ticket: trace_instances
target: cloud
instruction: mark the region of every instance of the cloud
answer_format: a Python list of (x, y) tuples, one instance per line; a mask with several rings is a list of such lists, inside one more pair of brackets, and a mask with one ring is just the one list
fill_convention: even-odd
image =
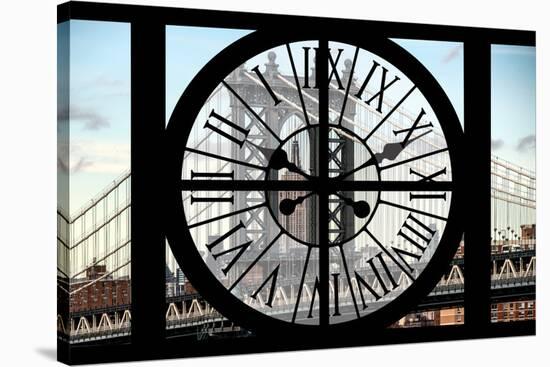
[[(60, 143), (58, 146), (57, 162), (57, 166), (59, 173), (66, 174), (70, 173), (74, 174), (82, 172), (90, 172), (94, 171), (94, 163), (92, 159), (97, 159), (100, 161), (104, 161), (109, 152), (101, 153), (98, 154), (98, 148), (91, 149), (87, 142), (83, 145), (75, 144), (70, 144), (70, 150), (68, 144), (64, 143)], [(118, 155), (114, 154), (113, 157), (116, 161)], [(108, 148), (114, 149), (115, 147), (111, 144)]]
[(73, 166), (71, 170), (72, 173), (76, 173), (87, 170), (89, 167), (93, 166), (93, 162), (89, 160), (85, 157), (80, 157), (80, 158)]
[(84, 109), (78, 106), (72, 105), (70, 111), (70, 120), (83, 124), (83, 129), (88, 130), (98, 130), (105, 127), (109, 127), (110, 125), (109, 121), (100, 114), (93, 110), (89, 109)]
[(100, 87), (107, 87), (118, 88), (125, 87), (127, 88), (128, 83), (120, 79), (112, 79), (104, 75), (101, 75), (92, 80), (90, 84), (93, 86)]
[(63, 159), (63, 157), (58, 156), (57, 159), (57, 166), (58, 170), (62, 173), (67, 173), (69, 172), (69, 168), (67, 163), (65, 159)]
[(69, 146), (65, 140), (64, 139), (60, 139), (59, 141), (58, 139), (57, 152), (57, 168), (59, 173), (66, 174), (69, 172)]
[(86, 100), (109, 99), (113, 97), (129, 97), (130, 93), (130, 83), (128, 79), (121, 78), (123, 79), (112, 78), (110, 75), (102, 74), (101, 75), (91, 76), (84, 80), (75, 81), (71, 86), (71, 96)]
[(534, 134), (533, 134), (525, 136), (518, 141), (518, 144), (516, 149), (521, 152), (525, 152), (530, 150), (535, 149), (536, 142), (536, 138)]
[(130, 93), (130, 86), (129, 81), (121, 79), (114, 79), (104, 75), (101, 75), (91, 80), (82, 87), (91, 91), (95, 91), (94, 93), (105, 98), (122, 97), (129, 97)]
[(501, 149), (504, 145), (504, 141), (501, 139), (492, 139), (491, 142), (491, 149), (494, 151)]
[(69, 167), (72, 174), (85, 173), (114, 174), (119, 174), (129, 169), (130, 165), (130, 143), (104, 142), (82, 140), (80, 141), (73, 141), (71, 148), (71, 152), (70, 159), (71, 163)]
[(463, 46), (461, 44), (452, 48), (442, 60), (443, 65), (444, 64), (448, 63), (453, 60), (460, 56)]
[(102, 129), (110, 126), (110, 122), (103, 116), (96, 111), (92, 109), (87, 109), (77, 105), (71, 105), (69, 109), (65, 106), (58, 105), (57, 113), (57, 117), (59, 121), (65, 121), (70, 119), (71, 123), (77, 123), (81, 124), (84, 130), (90, 130), (94, 131)]

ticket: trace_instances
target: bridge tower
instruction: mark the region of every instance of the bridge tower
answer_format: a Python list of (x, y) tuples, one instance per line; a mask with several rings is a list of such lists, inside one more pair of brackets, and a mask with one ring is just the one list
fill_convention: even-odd
[[(306, 119), (300, 106), (300, 102), (293, 75), (283, 75), (280, 71), (276, 53), (272, 51), (267, 54), (267, 58), (262, 75), (282, 102), (275, 105), (271, 96), (260, 83), (256, 75), (248, 70), (246, 65), (241, 65), (225, 80), (265, 122), (274, 133), (280, 136), (285, 125), (292, 119), (300, 121), (305, 126)], [(234, 95), (230, 95), (231, 121), (251, 132), (247, 137), (257, 145), (274, 149), (278, 146), (278, 142), (262, 124)], [(279, 230), (268, 219), (269, 214), (266, 208), (244, 215), (249, 217), (234, 218), (235, 226), (241, 219), (246, 227), (235, 241), (240, 244), (255, 238), (261, 251)], [(334, 176), (354, 168), (353, 142), (346, 136), (332, 131), (329, 137), (329, 175)], [(329, 234), (331, 241), (335, 242), (354, 234), (354, 218), (352, 210), (340, 199), (332, 197), (329, 204), (330, 229)], [(233, 147), (232, 155), (241, 161), (264, 166), (268, 164), (265, 156), (257, 149), (246, 145)], [(345, 96), (338, 90), (338, 86), (332, 85), (329, 94), (329, 108), (337, 113), (329, 123), (337, 123)], [(305, 109), (318, 117), (318, 90), (314, 88), (303, 88)], [(264, 201), (263, 192), (259, 197), (257, 192), (234, 192), (236, 202), (244, 203), (249, 207)], [(355, 102), (348, 98), (342, 120), (342, 126), (353, 131), (352, 121), (355, 115)], [(313, 240), (317, 235), (317, 227), (315, 215), (310, 214), (316, 212), (315, 204), (310, 204), (307, 209), (310, 223), (307, 237)], [(241, 179), (257, 179), (255, 169), (236, 165), (235, 176)], [(343, 85), (347, 85), (351, 70), (351, 60), (345, 60), (345, 69), (340, 70)], [(317, 139), (314, 132), (309, 137), (310, 152), (315, 152)], [(317, 154), (310, 154), (309, 167), (318, 167)], [(309, 85), (315, 85), (315, 68), (310, 68)], [(349, 95), (358, 89), (353, 79)], [(298, 77), (299, 83), (303, 86), (305, 77)], [(274, 197), (269, 199), (275, 202), (277, 193), (273, 193)], [(273, 213), (278, 216), (276, 207)], [(235, 273), (241, 270), (235, 267)], [(250, 253), (250, 258), (257, 254)]]

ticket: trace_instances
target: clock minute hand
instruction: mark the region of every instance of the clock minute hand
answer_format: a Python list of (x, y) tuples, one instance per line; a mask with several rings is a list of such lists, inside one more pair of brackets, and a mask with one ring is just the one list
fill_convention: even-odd
[(360, 170), (372, 165), (375, 165), (377, 162), (376, 154), (375, 154), (368, 160), (366, 162), (350, 171), (343, 173), (336, 177), (338, 179), (342, 180)]
[(292, 172), (299, 174), (305, 178), (310, 178), (312, 177), (301, 170), (293, 163), (289, 161), (286, 151), (279, 149), (274, 149), (262, 147), (255, 144), (251, 142), (247, 141), (247, 143), (251, 145), (260, 151), (266, 158), (269, 163), (269, 167), (276, 170), (280, 170), (285, 168)]
[(427, 131), (415, 137), (404, 142), (400, 142), (388, 143), (384, 145), (384, 147), (380, 153), (376, 153), (368, 160), (366, 162), (350, 171), (344, 173), (338, 176), (339, 179), (343, 179), (360, 170), (369, 166), (382, 163), (383, 160), (386, 159), (391, 161), (395, 160), (404, 149), (413, 142), (419, 139), (431, 131)]

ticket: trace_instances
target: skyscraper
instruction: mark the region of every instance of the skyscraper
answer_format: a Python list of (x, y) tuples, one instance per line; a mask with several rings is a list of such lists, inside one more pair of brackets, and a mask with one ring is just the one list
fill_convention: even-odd
[[(290, 215), (285, 215), (279, 212), (279, 221), (288, 232), (294, 237), (301, 240), (306, 241), (308, 240), (308, 231), (307, 226), (308, 220), (307, 205), (307, 201), (304, 200), (303, 202), (297, 205), (295, 211)], [(299, 142), (295, 139), (291, 143), (291, 162), (301, 169), (300, 152)], [(305, 191), (279, 191), (279, 203), (285, 199), (289, 199), (294, 200), (307, 194)], [(286, 170), (281, 176), (281, 180), (304, 180), (304, 177), (297, 173)], [(281, 242), (280, 251), (284, 253), (288, 251), (289, 245), (295, 241), (285, 235)]]

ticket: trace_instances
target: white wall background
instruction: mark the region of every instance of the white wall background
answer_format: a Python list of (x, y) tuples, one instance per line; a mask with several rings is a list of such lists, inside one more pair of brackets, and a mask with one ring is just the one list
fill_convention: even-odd
[[(56, 136), (56, 0), (20, 1), (1, 1), (0, 21), (0, 366), (40, 366), (55, 364), (56, 328), (55, 282)], [(302, 365), (332, 365), (346, 363), (361, 365), (456, 366), (489, 364), (493, 366), (506, 365), (546, 365), (550, 338), (548, 294), (550, 268), (548, 239), (550, 232), (545, 225), (549, 218), (548, 186), (549, 176), (545, 158), (550, 152), (548, 121), (550, 110), (547, 106), (550, 74), (545, 67), (550, 67), (550, 29), (545, 1), (536, 0), (509, 1), (425, 0), (360, 1), (282, 0), (272, 1), (242, 0), (236, 1), (206, 0), (168, 1), (150, 0), (129, 2), (182, 7), (277, 13), (470, 26), (528, 29), (537, 31), (537, 108), (538, 244), (537, 337), (530, 337), (419, 344), (240, 356), (146, 362), (142, 366), (168, 366), (198, 364), (207, 367), (222, 364), (228, 367), (256, 364), (263, 366)]]

